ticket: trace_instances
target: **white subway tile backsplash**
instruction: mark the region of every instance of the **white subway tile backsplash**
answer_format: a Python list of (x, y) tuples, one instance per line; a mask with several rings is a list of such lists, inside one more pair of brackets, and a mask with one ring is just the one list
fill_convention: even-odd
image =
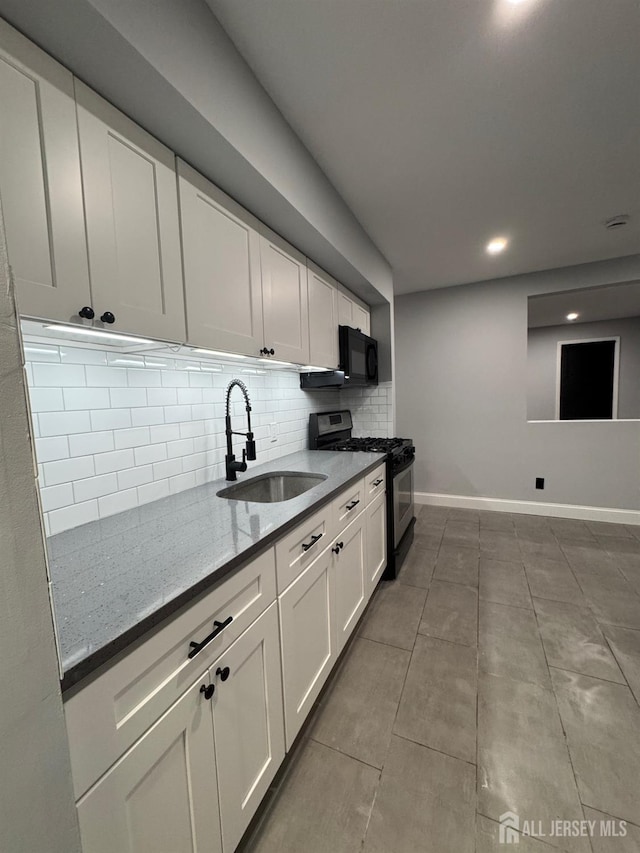
[(68, 440), (70, 453), (73, 457), (107, 452), (114, 449), (114, 443), (113, 432), (109, 431), (102, 431), (100, 432), (90, 432), (69, 436)]
[(145, 484), (153, 481), (153, 472), (152, 465), (149, 464), (118, 472), (117, 477), (119, 490), (125, 490)]
[(91, 387), (100, 387), (115, 388), (127, 386), (127, 370), (124, 368), (93, 366), (85, 366), (87, 385)]
[(138, 498), (137, 489), (133, 488), (131, 489), (117, 492), (113, 494), (107, 495), (98, 499), (98, 505), (99, 513), (101, 518), (109, 516), (133, 507), (138, 506)]
[(25, 343), (24, 347), (25, 353), (25, 358), (35, 362), (60, 362), (60, 352), (58, 346), (39, 343)]
[(92, 500), (84, 503), (74, 504), (64, 508), (52, 511), (47, 514), (50, 530), (50, 535), (54, 535), (65, 530), (99, 519), (98, 504), (96, 500)]
[(94, 460), (92, 456), (87, 456), (49, 462), (43, 465), (45, 486), (49, 486), (64, 483), (72, 483), (82, 478), (93, 476), (94, 472)]
[(161, 372), (147, 367), (140, 369), (127, 369), (128, 383), (130, 387), (142, 387), (147, 388), (161, 385)]
[(63, 411), (65, 407), (62, 389), (58, 388), (29, 388), (29, 394), (31, 409), (34, 413), (42, 412)]
[(33, 382), (36, 387), (55, 387), (60, 388), (69, 387), (86, 386), (85, 369), (82, 365), (72, 365), (56, 363), (33, 363)]
[(113, 409), (109, 410), (97, 410), (90, 413), (91, 428), (95, 430), (116, 430), (131, 427), (131, 417), (130, 410), (126, 409), (120, 409), (116, 410)]
[(62, 483), (62, 484), (46, 487), (40, 489), (40, 495), (42, 508), (45, 513), (62, 507), (68, 506), (74, 503), (74, 495), (72, 483)]
[(73, 485), (74, 496), (77, 502), (87, 501), (94, 498), (98, 498), (104, 495), (111, 494), (118, 491), (118, 478), (115, 473), (109, 473), (76, 481)]
[(139, 503), (142, 504), (148, 503), (166, 497), (170, 494), (169, 481), (166, 479), (139, 486), (137, 490)]
[(148, 406), (148, 407), (136, 409), (132, 409), (131, 413), (132, 423), (133, 426), (150, 425), (154, 425), (163, 424), (165, 419), (163, 407), (154, 407)]
[(95, 473), (98, 474), (115, 472), (134, 467), (134, 459), (133, 450), (129, 449), (125, 449), (106, 453), (102, 453), (95, 456)]
[(139, 447), (134, 449), (134, 458), (136, 466), (145, 466), (151, 463), (163, 461), (167, 458), (167, 448), (166, 444), (151, 444), (151, 445)]
[(39, 463), (41, 463), (68, 458), (70, 454), (69, 445), (69, 439), (66, 435), (49, 438), (38, 438), (35, 443), (36, 445), (36, 456)]
[(151, 443), (149, 427), (138, 427), (136, 428), (117, 430), (114, 435), (115, 439), (115, 449), (130, 448), (149, 445)]
[(41, 437), (69, 435), (76, 433), (82, 433), (91, 430), (91, 422), (88, 412), (66, 412), (60, 412), (40, 413), (38, 416), (39, 432)]
[(153, 464), (153, 470), (154, 480), (159, 480), (178, 475), (183, 472), (182, 462), (182, 458), (175, 458)]
[[(251, 368), (150, 355), (141, 356), (81, 345), (49, 345), (38, 355), (38, 341), (27, 341), (26, 372), (31, 401), (46, 528), (51, 534), (224, 476), (224, 435), (225, 389), (232, 378), (241, 378), (248, 384), (259, 462), (271, 460), (307, 446), (308, 415), (311, 411), (351, 408), (354, 416), (354, 435), (391, 435), (391, 383), (372, 388), (310, 394), (300, 391), (297, 375), (283, 370), (257, 373)], [(231, 415), (240, 430), (247, 416), (242, 395), (232, 395)], [(271, 442), (269, 424), (278, 423), (278, 441)], [(58, 463), (72, 463), (68, 469)]]
[(63, 388), (64, 406), (66, 411), (81, 410), (108, 409), (111, 405), (110, 401), (109, 390), (105, 388), (83, 388)]
[(123, 408), (146, 407), (148, 403), (146, 388), (115, 388), (110, 390), (110, 394), (111, 406), (115, 408)]

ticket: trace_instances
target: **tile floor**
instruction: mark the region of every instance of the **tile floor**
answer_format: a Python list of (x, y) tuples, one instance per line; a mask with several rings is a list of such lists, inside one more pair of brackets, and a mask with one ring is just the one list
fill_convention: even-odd
[[(566, 852), (623, 853), (640, 850), (640, 527), (422, 506), (418, 514), (414, 544), (397, 581), (381, 584), (334, 676), (320, 700), (242, 848), (253, 853), (479, 853), (510, 849), (499, 843), (499, 816), (510, 809), (548, 834), (543, 838), (520, 837), (520, 853)], [(550, 837), (553, 820), (604, 821), (611, 817), (627, 821), (627, 837)]]

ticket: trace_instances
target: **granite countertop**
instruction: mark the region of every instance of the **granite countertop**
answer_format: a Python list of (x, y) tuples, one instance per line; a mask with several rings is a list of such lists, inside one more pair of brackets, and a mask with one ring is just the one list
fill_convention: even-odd
[(223, 479), (48, 537), (47, 544), (55, 615), (64, 677), (62, 684), (64, 690), (77, 683), (175, 611), (261, 551), (351, 483), (382, 462), (385, 454), (303, 450), (251, 468), (238, 481), (267, 472), (284, 471), (314, 472), (327, 475), (327, 479), (296, 498), (274, 504), (229, 500), (217, 497), (216, 492), (228, 485)]

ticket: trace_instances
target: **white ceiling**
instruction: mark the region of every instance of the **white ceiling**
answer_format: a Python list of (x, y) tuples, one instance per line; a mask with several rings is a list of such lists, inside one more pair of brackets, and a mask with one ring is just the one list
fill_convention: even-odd
[[(266, 90), (391, 264), (398, 294), (632, 254), (640, 251), (640, 7), (635, 0), (445, 0), (206, 0)], [(495, 235), (508, 236), (511, 245), (501, 256), (489, 257), (483, 250), (488, 240)], [(627, 228), (607, 232), (602, 222), (622, 212), (633, 215)]]
[[(620, 284), (600, 287), (587, 288), (529, 297), (528, 302), (528, 327), (533, 328), (547, 326), (568, 325), (625, 318), (640, 318), (640, 282), (628, 282)], [(565, 316), (570, 313), (576, 313), (580, 316), (574, 321), (568, 321)]]

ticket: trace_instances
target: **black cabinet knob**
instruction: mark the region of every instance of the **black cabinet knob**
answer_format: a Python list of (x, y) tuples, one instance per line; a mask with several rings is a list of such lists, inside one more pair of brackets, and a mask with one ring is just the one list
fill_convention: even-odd
[(275, 355), (275, 351), (272, 347), (269, 351), (269, 353), (271, 356)]
[(344, 548), (344, 543), (342, 542), (337, 542), (335, 546), (332, 549), (333, 552), (337, 554), (341, 551), (340, 550)]
[(100, 320), (104, 323), (109, 324), (113, 324), (115, 321), (115, 316), (111, 311), (106, 311), (101, 315)]
[(207, 685), (202, 685), (200, 688), (200, 693), (204, 694), (205, 699), (209, 700), (213, 697), (215, 690), (215, 685), (211, 684)]
[(85, 306), (79, 310), (78, 314), (81, 318), (91, 320), (95, 318), (95, 313), (91, 306)]
[(230, 674), (230, 669), (227, 665), (224, 668), (218, 667), (216, 671), (216, 675), (220, 676), (221, 681), (226, 681)]

